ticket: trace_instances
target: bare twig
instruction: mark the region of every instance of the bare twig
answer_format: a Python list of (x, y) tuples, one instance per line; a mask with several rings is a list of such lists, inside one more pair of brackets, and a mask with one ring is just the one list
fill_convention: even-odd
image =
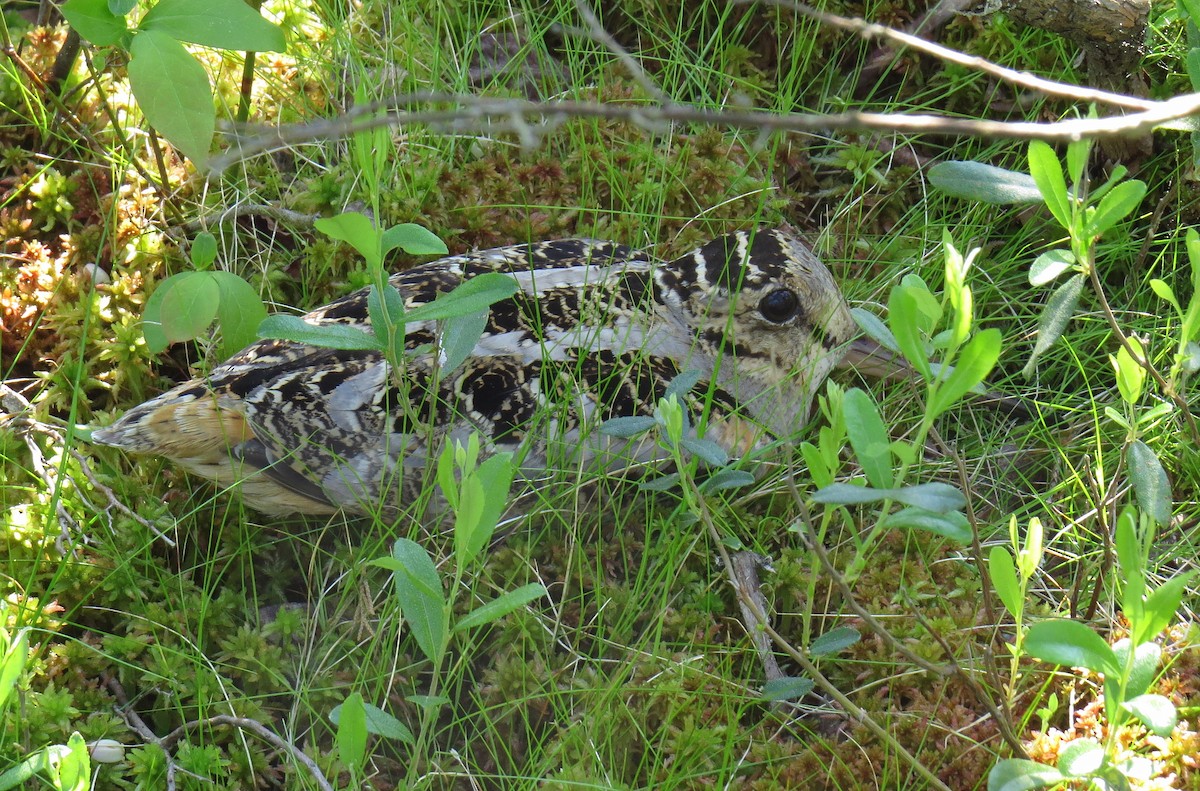
[(576, 7), (588, 29), (582, 31), (563, 27), (564, 32), (583, 34), (602, 45), (612, 53), (647, 94), (662, 104), (669, 104), (671, 100), (651, 78), (632, 55), (613, 38), (600, 22), (585, 0), (575, 0)]
[(105, 678), (107, 686), (119, 703), (118, 711), (141, 738), (159, 747), (165, 754), (169, 767), (175, 764), (170, 752), (178, 742), (191, 731), (201, 727), (215, 727), (225, 725), (250, 731), (278, 749), (284, 750), (307, 769), (319, 787), (325, 791), (333, 791), (333, 787), (324, 776), (315, 762), (292, 743), (280, 737), (255, 720), (227, 715), (218, 715), (208, 718), (190, 721), (178, 727), (163, 737), (158, 737), (143, 721), (131, 704), (122, 686), (115, 678), (109, 676)]
[[(60, 487), (60, 472), (70, 481), (70, 475), (65, 473), (65, 465), (56, 470), (47, 465), (41, 448), (33, 437), (39, 434), (48, 438), (53, 446), (61, 448), (75, 460), (92, 487), (107, 500), (106, 508), (96, 507), (85, 494), (85, 489), (73, 481), (74, 489), (82, 502), (95, 512), (105, 514), (111, 530), (112, 522), (108, 512), (114, 509), (137, 522), (169, 546), (174, 547), (176, 543), (150, 522), (124, 505), (110, 488), (101, 483), (92, 471), (89, 461), (74, 448), (67, 447), (62, 431), (56, 427), (36, 420), (32, 415), (32, 407), (22, 395), (5, 383), (0, 382), (0, 427), (12, 430), (25, 444), (30, 453), (32, 470), (42, 480), (48, 491), (53, 491)], [(66, 554), (66, 545), (73, 535), (83, 537), (83, 528), (66, 508), (60, 496), (55, 501), (56, 514), (60, 523), (60, 534), (56, 546), (61, 553)]]
[(216, 218), (209, 217), (192, 220), (184, 223), (180, 227), (188, 231), (198, 231), (245, 216), (259, 216), (301, 227), (311, 228), (322, 215), (303, 213), (268, 204), (252, 204), (246, 203), (234, 205), (220, 213)]
[(1053, 81), (1004, 67), (976, 56), (972, 56), (901, 31), (858, 18), (849, 18), (819, 10), (793, 0), (732, 0), (737, 5), (767, 5), (788, 9), (829, 26), (855, 33), (866, 39), (880, 39), (893, 44), (909, 47), (947, 62), (963, 66), (989, 75), (1008, 83), (1033, 90), (1045, 95), (1071, 99), (1083, 102), (1091, 102), (1138, 110), (1151, 110), (1157, 103), (1151, 100)]
[[(476, 132), (486, 124), (491, 131), (516, 133), (525, 146), (536, 146), (542, 137), (569, 118), (585, 117), (621, 120), (658, 132), (673, 121), (748, 129), (767, 135), (785, 132), (882, 131), (900, 134), (927, 134), (1067, 142), (1087, 138), (1102, 138), (1142, 134), (1162, 124), (1200, 113), (1200, 94), (1189, 94), (1150, 104), (1147, 109), (1125, 115), (1041, 123), (958, 118), (926, 114), (851, 112), (828, 114), (781, 114), (758, 110), (715, 109), (679, 104), (666, 106), (594, 103), (574, 101), (534, 101), (439, 93), (416, 93), (399, 96), (389, 101), (355, 107), (339, 118), (259, 129), (234, 140), (228, 153), (210, 159), (210, 175), (216, 176), (238, 161), (272, 150), (320, 140), (334, 139), (377, 128), (421, 124), (449, 133)], [(452, 108), (419, 110), (397, 109), (430, 104), (454, 104)]]
[(798, 491), (793, 488), (793, 495), (801, 510), (799, 535), (806, 547), (815, 555), (823, 570), (833, 581), (847, 606), (878, 636), (893, 650), (921, 669), (944, 677), (957, 676), (968, 686), (978, 701), (995, 721), (1000, 734), (1016, 755), (1025, 756), (1024, 749), (1004, 712), (999, 709), (976, 679), (959, 664), (939, 636), (930, 631), (931, 635), (943, 645), (949, 663), (937, 664), (929, 661), (912, 651), (892, 636), (878, 619), (859, 603), (843, 575), (833, 562), (812, 527), (811, 517), (806, 504)]
[(857, 721), (898, 756), (932, 788), (942, 791), (951, 791), (936, 775), (901, 744), (894, 736), (873, 720), (867, 712), (857, 705), (822, 674), (811, 659), (771, 626), (768, 615), (761, 606), (760, 599), (749, 592), (735, 571), (735, 565), (726, 549), (719, 530), (713, 522), (711, 515), (701, 499), (697, 514), (705, 528), (723, 564), (741, 608), (749, 613), (752, 623), (747, 627), (761, 629), (782, 650), (796, 662), (808, 677)]

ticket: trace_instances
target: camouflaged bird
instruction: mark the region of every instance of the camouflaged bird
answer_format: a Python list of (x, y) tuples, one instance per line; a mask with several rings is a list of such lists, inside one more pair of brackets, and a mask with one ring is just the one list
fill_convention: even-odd
[[(501, 272), (517, 282), (514, 296), (491, 305), (484, 333), (465, 362), (449, 372), (437, 370), (438, 322), (407, 323), (403, 370), (394, 370), (379, 352), (337, 350), (281, 340), (260, 340), (205, 376), (191, 380), (129, 411), (112, 426), (93, 432), (93, 441), (136, 453), (162, 456), (222, 485), (239, 484), (247, 505), (268, 513), (392, 512), (416, 499), (429, 480), (424, 473), (445, 443), (479, 432), (485, 453), (514, 450), (527, 488), (559, 465), (614, 471), (663, 460), (665, 453), (649, 438), (620, 439), (594, 430), (604, 419), (650, 414), (680, 372), (698, 371), (701, 379), (685, 401), (707, 437), (735, 457), (795, 432), (807, 418), (814, 392), (841, 357), (855, 325), (831, 274), (803, 244), (781, 230), (729, 233), (674, 261), (662, 262), (614, 243), (577, 239), (507, 247), (448, 257), (391, 276), (408, 309), (425, 304), (481, 273)], [(303, 316), (312, 325), (341, 324), (371, 332), (364, 289)]]

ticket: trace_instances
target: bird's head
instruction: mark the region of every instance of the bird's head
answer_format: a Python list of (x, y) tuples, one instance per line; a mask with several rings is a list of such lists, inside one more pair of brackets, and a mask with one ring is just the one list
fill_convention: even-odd
[(655, 274), (671, 319), (685, 325), (694, 336), (693, 364), (714, 369), (716, 384), (731, 394), (761, 424), (779, 438), (791, 434), (807, 419), (813, 396), (843, 354), (856, 329), (843, 295), (828, 270), (800, 240), (782, 230), (762, 230), (726, 234), (660, 268)]

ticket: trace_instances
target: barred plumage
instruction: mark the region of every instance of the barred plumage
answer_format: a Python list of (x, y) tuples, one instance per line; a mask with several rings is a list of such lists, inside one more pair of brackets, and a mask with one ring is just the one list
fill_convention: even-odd
[[(658, 460), (663, 452), (648, 440), (620, 440), (595, 432), (597, 423), (616, 416), (651, 414), (672, 379), (685, 370), (699, 370), (702, 379), (689, 396), (689, 408), (705, 415), (706, 436), (738, 456), (774, 438), (788, 437), (806, 418), (816, 389), (840, 357), (854, 330), (849, 311), (828, 270), (798, 241), (779, 229), (727, 234), (674, 261), (661, 262), (614, 243), (577, 239), (507, 247), (444, 258), (390, 277), (410, 308), (426, 303), (482, 272), (502, 272), (517, 282), (515, 295), (492, 306), (484, 334), (464, 363), (452, 371), (437, 371), (436, 347), (442, 327), (430, 321), (406, 325), (404, 370), (395, 372), (379, 352), (335, 350), (275, 339), (254, 343), (206, 376), (183, 384), (135, 408), (110, 427), (93, 432), (93, 441), (137, 453), (161, 455), (224, 485), (240, 483), (246, 503), (262, 511), (318, 513), (394, 509), (412, 500), (426, 479), (422, 474), (445, 441), (479, 431), (486, 451), (516, 450), (526, 482), (563, 463), (613, 470)], [(313, 325), (338, 323), (370, 331), (365, 289), (313, 311), (303, 319)]]

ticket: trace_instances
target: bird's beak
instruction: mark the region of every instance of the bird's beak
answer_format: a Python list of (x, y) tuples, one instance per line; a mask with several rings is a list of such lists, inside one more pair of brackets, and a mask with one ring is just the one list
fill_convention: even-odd
[(912, 376), (915, 372), (904, 359), (870, 339), (861, 336), (850, 343), (845, 355), (839, 363), (837, 368), (854, 370), (866, 378), (885, 381), (896, 381)]

